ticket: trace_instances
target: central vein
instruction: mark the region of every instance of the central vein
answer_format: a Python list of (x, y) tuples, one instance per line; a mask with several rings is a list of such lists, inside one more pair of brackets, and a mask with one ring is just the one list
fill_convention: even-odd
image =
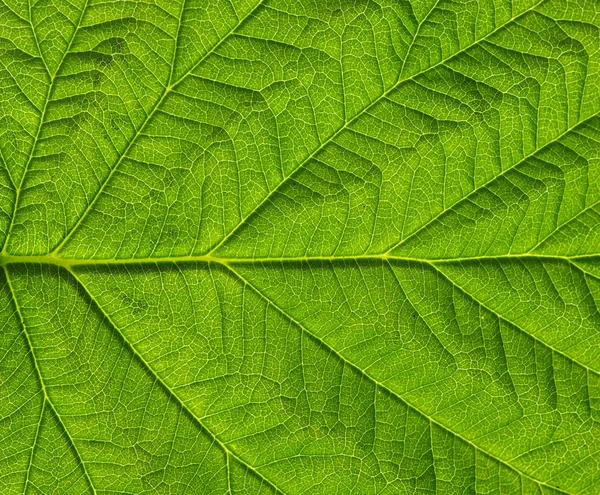
[(54, 254), (40, 255), (20, 255), (0, 254), (0, 266), (6, 266), (10, 264), (46, 264), (59, 266), (69, 269), (78, 266), (97, 266), (144, 265), (178, 263), (209, 263), (232, 264), (273, 263), (331, 262), (356, 261), (400, 261), (433, 264), (442, 263), (492, 260), (556, 260), (573, 261), (589, 259), (600, 259), (600, 254), (573, 256), (520, 254), (489, 256), (480, 256), (461, 258), (425, 258), (398, 256), (387, 254), (335, 256), (270, 257), (240, 258), (228, 258), (211, 255), (185, 256), (157, 257), (114, 259), (77, 259), (63, 258)]

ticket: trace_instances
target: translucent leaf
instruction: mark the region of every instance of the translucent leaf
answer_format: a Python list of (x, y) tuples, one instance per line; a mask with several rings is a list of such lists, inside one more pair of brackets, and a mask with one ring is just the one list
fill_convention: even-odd
[(316, 0), (0, 1), (0, 486), (2, 494), (434, 494), (596, 495), (600, 493), (600, 6), (596, 0)]

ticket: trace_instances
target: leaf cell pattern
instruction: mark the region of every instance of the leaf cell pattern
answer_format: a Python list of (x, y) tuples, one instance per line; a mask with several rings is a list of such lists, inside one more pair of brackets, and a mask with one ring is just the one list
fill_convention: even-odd
[(0, 0), (0, 486), (3, 494), (205, 493), (210, 494), (443, 494), (600, 495), (600, 4), (595, 0), (19, 0)]

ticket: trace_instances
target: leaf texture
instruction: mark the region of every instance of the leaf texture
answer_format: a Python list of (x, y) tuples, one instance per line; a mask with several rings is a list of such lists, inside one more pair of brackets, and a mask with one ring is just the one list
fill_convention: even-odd
[(0, 0), (0, 492), (8, 494), (445, 494), (600, 495), (600, 4), (595, 0), (177, 0)]

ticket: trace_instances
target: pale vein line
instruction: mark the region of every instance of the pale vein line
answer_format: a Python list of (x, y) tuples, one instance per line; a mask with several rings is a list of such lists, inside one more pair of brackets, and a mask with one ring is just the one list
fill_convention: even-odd
[(74, 453), (77, 460), (82, 468), (85, 477), (93, 493), (96, 494), (96, 489), (87, 470), (86, 465), (83, 460), (72, 437), (50, 398), (41, 371), (27, 327), (9, 274), (9, 270), (5, 267), (4, 269), (6, 278), (23, 331), (39, 381), (44, 397), (44, 401), (48, 404), (72, 447)]
[(229, 495), (233, 495), (233, 492), (231, 488), (231, 476), (230, 457), (229, 452), (225, 452), (226, 460), (227, 481), (228, 485), (228, 493)]
[(95, 305), (110, 325), (115, 331), (138, 361), (177, 403), (181, 409), (185, 411), (221, 448), (225, 455), (229, 455), (252, 472), (277, 492), (285, 495), (285, 492), (227, 447), (212, 430), (207, 427), (203, 422), (167, 384), (163, 380), (150, 364), (146, 361), (133, 344), (125, 335), (108, 314), (97, 300), (87, 288), (73, 270), (67, 268), (68, 271), (78, 284), (85, 292), (90, 299)]
[(44, 397), (42, 404), (39, 418), (29, 458), (28, 463), (24, 485), (24, 494), (26, 495), (28, 491), (28, 487), (30, 482), (31, 469), (33, 465), (34, 457), (37, 444), (42, 421), (45, 409), (46, 402)]
[(85, 258), (63, 258), (52, 254), (35, 256), (0, 254), (0, 266), (6, 266), (12, 264), (44, 264), (60, 266), (68, 269), (78, 266), (127, 266), (206, 262), (242, 264), (279, 263), (341, 262), (352, 261), (399, 261), (423, 263), (455, 263), (492, 260), (547, 260), (566, 261), (570, 263), (581, 261), (600, 261), (600, 253), (570, 256), (560, 255), (530, 254), (531, 253), (498, 255), (490, 255), (456, 258), (424, 258), (384, 254), (364, 255), (330, 256), (269, 257), (238, 258), (232, 257), (223, 257), (207, 255), (162, 257), (89, 259)]
[(438, 495), (438, 479), (437, 470), (435, 464), (434, 439), (433, 441), (433, 423), (430, 417), (428, 426), (429, 432), (429, 438), (431, 450), (432, 462), (432, 466), (434, 478), (435, 488), (435, 494)]

